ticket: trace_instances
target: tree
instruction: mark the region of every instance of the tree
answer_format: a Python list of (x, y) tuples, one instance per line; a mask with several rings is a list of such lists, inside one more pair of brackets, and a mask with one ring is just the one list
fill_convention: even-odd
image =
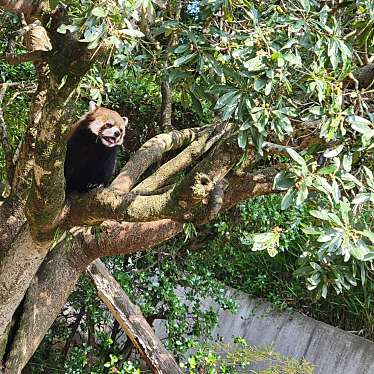
[[(253, 3), (249, 2), (192, 2), (185, 9), (180, 1), (160, 2), (70, 2), (70, 9), (45, 1), (0, 1), (1, 10), (19, 14), (24, 27), (8, 35), (6, 50), (0, 57), (9, 65), (32, 61), (37, 73), (37, 84), (22, 142), (14, 151), (4, 117), (0, 111), (0, 128), (6, 171), (5, 199), (0, 206), (0, 349), (5, 373), (18, 373), (25, 366), (63, 305), (81, 273), (94, 260), (103, 256), (141, 251), (163, 242), (194, 224), (200, 226), (244, 199), (284, 191), (281, 209), (286, 209), (292, 204), (306, 204), (313, 219), (305, 226), (305, 235), (310, 235), (310, 247), (301, 261), (300, 275), (306, 277), (310, 286), (325, 298), (330, 287), (339, 292), (357, 283), (358, 276), (363, 285), (372, 273), (374, 235), (370, 214), (374, 200), (373, 160), (371, 152), (374, 135), (370, 102), (370, 86), (374, 72), (369, 55), (372, 50), (373, 35), (370, 28), (374, 15), (369, 1), (319, 4), (313, 1)], [(162, 133), (145, 142), (131, 157), (108, 188), (96, 188), (85, 194), (65, 196), (63, 170), (67, 133), (72, 124), (76, 97), (81, 81), (95, 64), (113, 60), (119, 72), (126, 70), (138, 74), (157, 74), (162, 94), (161, 131), (173, 129), (171, 121), (173, 91), (179, 94), (183, 106), (191, 106), (202, 117), (214, 124)], [(270, 232), (260, 233), (253, 238), (253, 250), (267, 250), (271, 256), (276, 255), (281, 231), (276, 227)], [(0, 105), (8, 87), (25, 87), (24, 81), (1, 84)], [(92, 95), (101, 102), (100, 86)], [(149, 172), (151, 166), (162, 161), (161, 165)], [(164, 155), (174, 152), (168, 161)], [(23, 35), (23, 45), (16, 44)]]

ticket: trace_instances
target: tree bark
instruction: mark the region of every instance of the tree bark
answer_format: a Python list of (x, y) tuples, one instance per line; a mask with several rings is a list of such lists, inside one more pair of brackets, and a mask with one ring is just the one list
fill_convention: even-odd
[(0, 265), (0, 336), (2, 336), (7, 328), (17, 307), (20, 303), (32, 279), (44, 258), (49, 248), (49, 243), (36, 243), (33, 241), (29, 225), (25, 223), (11, 244), (8, 251), (1, 260)]

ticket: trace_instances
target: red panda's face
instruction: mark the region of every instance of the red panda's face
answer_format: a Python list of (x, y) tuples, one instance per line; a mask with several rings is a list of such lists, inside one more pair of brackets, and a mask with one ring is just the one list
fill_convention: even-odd
[(128, 121), (127, 117), (121, 117), (117, 112), (101, 107), (95, 107), (92, 111), (88, 113), (86, 118), (89, 122), (88, 128), (99, 138), (103, 145), (109, 147), (113, 147), (117, 146), (122, 145), (125, 133), (125, 127)]

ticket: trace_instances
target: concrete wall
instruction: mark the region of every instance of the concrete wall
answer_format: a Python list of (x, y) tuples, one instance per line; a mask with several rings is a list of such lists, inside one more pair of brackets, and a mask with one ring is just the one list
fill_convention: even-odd
[[(222, 310), (218, 310), (220, 325), (212, 334), (216, 337), (221, 337), (228, 342), (232, 341), (232, 336), (242, 336), (252, 345), (260, 346), (273, 345), (276, 351), (286, 356), (298, 358), (305, 358), (315, 366), (314, 374), (374, 374), (374, 343), (334, 327), (297, 313), (275, 312), (271, 305), (249, 297), (247, 294), (230, 289), (227, 290), (228, 295), (238, 300), (239, 306), (238, 314), (234, 314)], [(216, 310), (218, 309), (212, 302), (206, 305), (213, 305)]]

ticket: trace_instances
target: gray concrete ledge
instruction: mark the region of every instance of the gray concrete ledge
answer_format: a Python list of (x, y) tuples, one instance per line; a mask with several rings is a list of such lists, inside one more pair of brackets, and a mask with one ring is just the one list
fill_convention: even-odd
[(275, 311), (271, 304), (254, 299), (244, 293), (228, 288), (227, 295), (237, 300), (239, 305), (238, 313), (234, 314), (220, 309), (213, 303), (207, 302), (206, 306), (211, 306), (218, 312), (219, 326), (212, 332), (215, 338), (221, 337), (224, 341), (231, 342), (233, 336), (243, 336), (249, 344), (259, 346), (267, 346), (272, 345), (274, 349), (283, 355), (296, 358), (305, 358), (315, 366), (314, 374), (374, 374), (374, 343), (368, 340), (295, 312), (281, 312)]

